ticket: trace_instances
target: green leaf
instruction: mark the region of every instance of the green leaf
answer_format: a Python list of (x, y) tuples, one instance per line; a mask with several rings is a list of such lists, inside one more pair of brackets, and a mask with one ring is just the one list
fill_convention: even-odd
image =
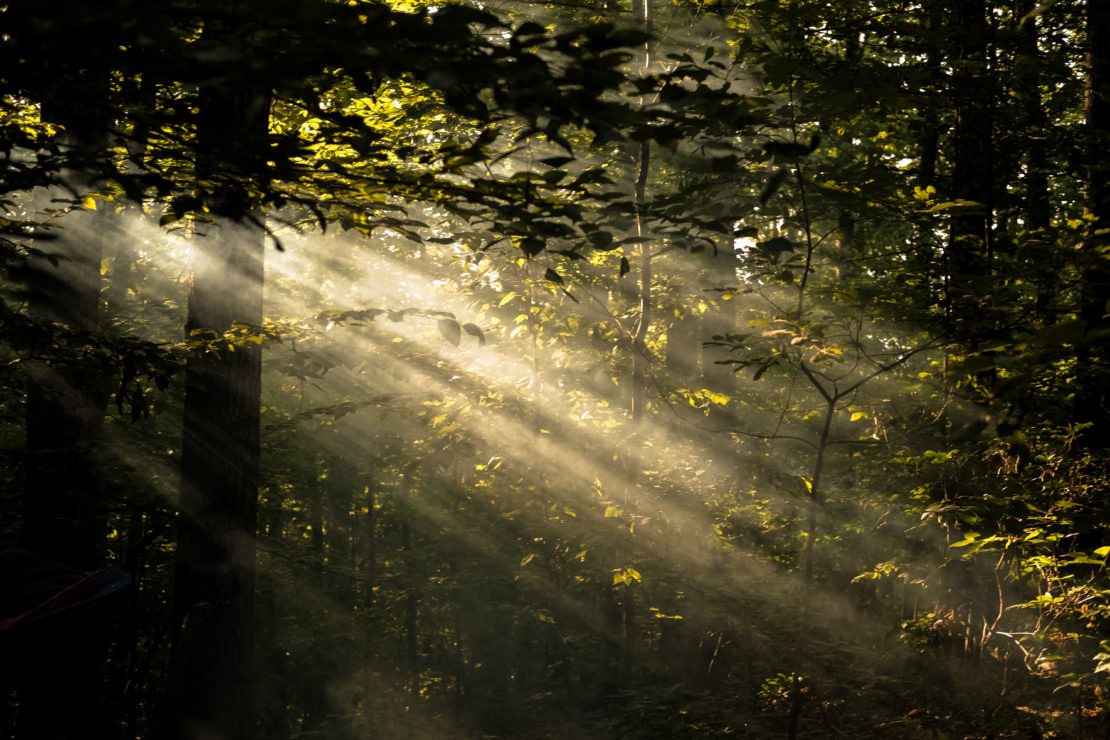
[(461, 338), (461, 328), (459, 323), (452, 319), (444, 319), (438, 320), (438, 328), (443, 337), (449, 342), (455, 346), (459, 346)]
[(475, 323), (464, 323), (461, 328), (468, 334), (475, 337), (478, 341), (479, 346), (483, 346), (487, 343), (483, 332)]
[(971, 215), (985, 214), (987, 209), (983, 203), (962, 199), (948, 201), (937, 204), (925, 210), (924, 213), (953, 212), (958, 214)]
[(949, 545), (949, 548), (956, 548), (968, 546), (973, 544), (979, 539), (980, 535), (975, 532), (970, 532), (965, 535), (963, 539)]
[(730, 396), (707, 389), (701, 389), (700, 394), (709, 401), (719, 406), (726, 406), (731, 400)]
[(788, 171), (784, 169), (780, 169), (775, 172), (768, 181), (760, 192), (759, 199), (761, 204), (765, 205), (768, 201), (779, 189), (788, 175)]

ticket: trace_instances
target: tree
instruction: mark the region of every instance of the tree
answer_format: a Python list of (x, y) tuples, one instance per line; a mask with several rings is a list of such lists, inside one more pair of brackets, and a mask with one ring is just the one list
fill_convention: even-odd
[(989, 31), (986, 4), (978, 0), (954, 2), (947, 27), (952, 45), (949, 59), (953, 69), (952, 94), (954, 104), (952, 169), (951, 173), (953, 208), (949, 245), (946, 250), (946, 300), (952, 338), (965, 344), (971, 352), (979, 351), (989, 330), (989, 289), (991, 265), (994, 196), (993, 161), (994, 155), (992, 113), (994, 94), (988, 62)]
[[(22, 543), (74, 568), (87, 569), (97, 564), (102, 534), (94, 524), (102, 516), (88, 459), (89, 447), (98, 435), (107, 395), (102, 379), (88, 369), (61, 362), (38, 361), (28, 364), (27, 471)], [(71, 98), (72, 90), (61, 90), (62, 102), (46, 105), (41, 115), (62, 129), (55, 145), (68, 166), (58, 174), (58, 184), (38, 195), (36, 217), (41, 220), (35, 252), (30, 255), (26, 279), (29, 315), (44, 323), (55, 323), (90, 335), (98, 330), (100, 291), (100, 267), (105, 219), (96, 213), (96, 163), (107, 147), (107, 129), (100, 111)], [(55, 222), (64, 218), (69, 228), (54, 230)], [(95, 91), (95, 82), (83, 83)]]
[[(112, 220), (99, 210), (96, 196), (103, 183), (98, 174), (111, 146), (109, 114), (101, 102), (109, 81), (98, 64), (84, 65), (64, 54), (33, 74), (42, 75), (45, 84), (37, 113), (38, 169), (23, 185), (39, 185), (25, 204), (33, 237), (28, 249), (8, 255), (21, 301), (25, 301), (34, 353), (22, 366), (27, 388), (20, 546), (75, 580), (77, 572), (100, 568), (104, 549), (105, 493), (95, 461), (109, 389), (106, 368), (98, 361), (84, 363), (59, 351), (49, 334), (55, 328), (80, 342), (100, 332), (101, 257)], [(108, 644), (77, 627), (51, 641), (32, 642), (31, 657), (13, 656), (12, 662), (21, 668), (14, 683), (21, 707), (16, 732), (27, 738), (73, 737), (94, 727), (101, 684), (97, 663), (103, 659)], [(75, 709), (73, 713), (58, 713), (55, 706), (60, 696)], [(14, 101), (12, 106), (30, 117), (27, 106)], [(66, 667), (59, 676), (53, 672), (58, 665)]]
[[(197, 124), (197, 186), (211, 219), (197, 229), (186, 333), (189, 338), (217, 341), (213, 350), (191, 358), (186, 367), (182, 454), (182, 481), (174, 592), (176, 650), (169, 711), (172, 735), (183, 738), (207, 737), (248, 738), (255, 736), (255, 541), (259, 479), (261, 383), (261, 347), (255, 342), (221, 342), (227, 334), (262, 327), (264, 234), (257, 225), (264, 216), (254, 200), (260, 189), (251, 185), (268, 150), (269, 93), (250, 78), (227, 76), (202, 83)], [(235, 32), (250, 18), (234, 7), (230, 14), (207, 22), (199, 51), (226, 59), (250, 59), (249, 40)]]
[(1110, 298), (1110, 271), (1107, 260), (1105, 242), (1107, 225), (1110, 221), (1110, 181), (1102, 154), (1110, 131), (1110, 59), (1107, 50), (1108, 46), (1107, 29), (1110, 16), (1104, 3), (1088, 2), (1086, 6), (1086, 23), (1087, 43), (1085, 117), (1087, 130), (1087, 198), (1090, 217), (1090, 235), (1085, 244), (1079, 315), (1085, 325), (1088, 337), (1087, 344), (1079, 354), (1079, 387), (1076, 397), (1077, 422), (1092, 425), (1085, 434), (1086, 441), (1095, 448), (1106, 448), (1110, 440), (1106, 435), (1109, 427), (1104, 392), (1107, 377), (1106, 320)]

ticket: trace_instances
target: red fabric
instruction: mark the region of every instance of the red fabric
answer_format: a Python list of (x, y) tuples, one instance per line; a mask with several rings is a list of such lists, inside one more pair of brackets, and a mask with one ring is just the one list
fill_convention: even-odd
[(19, 624), (35, 619), (56, 610), (78, 601), (94, 588), (107, 570), (102, 569), (88, 575), (79, 581), (51, 597), (33, 609), (5, 620), (0, 620), (0, 633), (12, 628)]

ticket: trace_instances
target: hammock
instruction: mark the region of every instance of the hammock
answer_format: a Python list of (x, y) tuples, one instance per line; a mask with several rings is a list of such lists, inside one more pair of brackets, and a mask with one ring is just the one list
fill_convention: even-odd
[(0, 648), (13, 647), (17, 641), (19, 649), (26, 649), (39, 640), (62, 636), (98, 621), (109, 614), (121, 597), (126, 593), (132, 582), (130, 574), (114, 565), (87, 575), (28, 611), (0, 620)]

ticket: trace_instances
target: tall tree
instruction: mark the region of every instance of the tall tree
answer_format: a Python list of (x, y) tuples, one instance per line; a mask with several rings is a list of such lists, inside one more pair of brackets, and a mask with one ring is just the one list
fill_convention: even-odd
[(1088, 0), (1086, 8), (1086, 27), (1087, 37), (1085, 118), (1087, 130), (1087, 198), (1090, 217), (1089, 234), (1083, 249), (1084, 259), (1082, 269), (1080, 318), (1086, 323), (1087, 343), (1079, 355), (1079, 385), (1076, 395), (1076, 420), (1090, 425), (1082, 437), (1088, 445), (1102, 449), (1110, 446), (1110, 404), (1106, 395), (1110, 373), (1110, 340), (1107, 336), (1107, 316), (1110, 311), (1110, 175), (1106, 154), (1110, 139), (1110, 3)]
[(959, 0), (952, 4), (949, 16), (954, 116), (951, 195), (955, 203), (951, 223), (949, 244), (947, 249), (948, 315), (950, 336), (972, 351), (977, 350), (986, 327), (984, 307), (989, 287), (987, 279), (990, 269), (992, 191), (993, 187), (992, 90), (988, 60), (990, 31), (985, 0)]
[(1024, 177), (1025, 188), (1023, 210), (1030, 230), (1043, 230), (1048, 228), (1051, 218), (1051, 205), (1048, 178), (1047, 128), (1048, 122), (1041, 96), (1041, 78), (1040, 69), (1042, 61), (1039, 45), (1038, 20), (1033, 14), (1036, 8), (1035, 0), (1016, 0), (1014, 19), (1018, 26), (1014, 81), (1022, 118), (1021, 145), (1019, 150), (1026, 154)]
[[(48, 186), (37, 189), (33, 199), (35, 230), (25, 276), (28, 317), (73, 336), (76, 344), (96, 340), (100, 330), (101, 259), (109, 223), (92, 195), (103, 183), (101, 173), (110, 142), (110, 116), (102, 103), (108, 89), (107, 72), (95, 63), (85, 65), (63, 54), (53, 61), (53, 76), (44, 77), (39, 113), (42, 121), (57, 130), (45, 153), (48, 171), (57, 167)], [(107, 399), (106, 368), (97, 363), (80, 362), (80, 354), (52, 343), (40, 347), (42, 355), (23, 364), (27, 379), (24, 475), (21, 547), (78, 571), (91, 571), (104, 565), (104, 502), (93, 447), (101, 433)], [(88, 718), (96, 716), (97, 665), (106, 645), (97, 640), (67, 638), (63, 636), (42, 645), (37, 659), (27, 660), (18, 685), (19, 736), (30, 738), (64, 738), (86, 733)], [(75, 709), (71, 712), (57, 711), (60, 700)]]
[[(40, 187), (33, 201), (36, 224), (25, 272), (27, 313), (41, 323), (60, 325), (87, 341), (97, 331), (101, 284), (100, 268), (107, 227), (92, 194), (106, 182), (111, 167), (109, 151), (114, 118), (111, 106), (111, 69), (119, 56), (108, 30), (114, 27), (119, 4), (111, 3), (87, 13), (64, 1), (47, 18), (26, 2), (4, 7), (5, 21), (3, 90), (32, 111), (36, 103), (39, 122), (47, 136), (40, 140), (31, 167), (12, 167), (10, 155), (6, 175)], [(103, 369), (93, 370), (63, 351), (40, 347), (50, 359), (25, 363), (28, 376), (26, 431), (26, 495), (23, 512), (22, 545), (75, 568), (90, 569), (97, 565), (101, 534), (95, 525), (96, 495), (87, 452), (101, 425), (107, 398)], [(58, 43), (59, 38), (75, 35), (91, 38), (88, 47), (80, 50)], [(32, 144), (16, 138), (16, 147)]]
[(270, 93), (249, 76), (250, 43), (243, 3), (237, 3), (225, 15), (207, 24), (200, 44), (206, 52), (228, 63), (228, 69), (201, 84), (197, 123), (197, 190), (210, 217), (197, 225), (186, 329), (187, 338), (212, 343), (211, 351), (192, 354), (186, 369), (180, 510), (174, 590), (174, 620), (177, 634), (169, 707), (170, 735), (184, 739), (215, 737), (244, 740), (254, 736), (254, 634), (255, 544), (260, 447), (261, 347), (234, 337), (235, 329), (262, 326), (264, 234), (259, 227), (262, 216), (256, 201), (266, 149)]
[[(640, 258), (639, 314), (632, 338), (633, 371), (632, 376), (631, 411), (634, 422), (642, 421), (646, 406), (650, 357), (646, 341), (651, 324), (653, 266), (652, 261), (652, 243), (646, 232), (647, 187), (651, 164), (651, 143), (646, 138), (638, 145), (637, 170), (634, 185), (634, 202)], [(636, 21), (648, 34), (653, 33), (654, 22), (652, 0), (634, 0), (633, 5), (633, 15)], [(650, 70), (652, 63), (652, 44), (650, 40), (645, 43), (642, 60), (645, 71)]]
[[(24, 546), (78, 569), (91, 569), (96, 564), (100, 535), (95, 523), (96, 497), (88, 464), (88, 448), (101, 426), (106, 395), (96, 373), (63, 357), (55, 361), (35, 361), (27, 364), (29, 380), (27, 424), (26, 490), (22, 538)], [(107, 148), (107, 128), (101, 116), (81, 105), (78, 97), (43, 106), (43, 117), (61, 126), (64, 132), (57, 139), (58, 151), (69, 163), (60, 174), (58, 185), (41, 191), (36, 199), (43, 238), (34, 240), (37, 252), (30, 259), (27, 279), (29, 314), (39, 319), (90, 334), (97, 330), (100, 295), (100, 268), (104, 228), (90, 194), (96, 186), (93, 163)], [(60, 211), (65, 215), (56, 219), (46, 214)]]

